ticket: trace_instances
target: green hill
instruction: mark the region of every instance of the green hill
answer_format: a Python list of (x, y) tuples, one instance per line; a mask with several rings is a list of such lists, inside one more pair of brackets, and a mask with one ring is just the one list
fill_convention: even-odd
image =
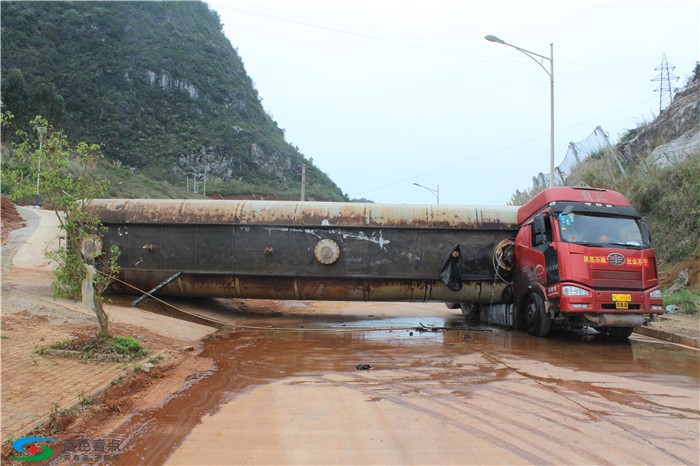
[(2, 1), (2, 111), (11, 111), (20, 125), (25, 124), (36, 114), (46, 115), (55, 127), (63, 129), (72, 141), (83, 140), (101, 145), (106, 156), (114, 165), (156, 180), (164, 180), (183, 187), (197, 179), (200, 190), (206, 177), (208, 194), (275, 196), (281, 198), (299, 198), (301, 164), (307, 164), (307, 199), (344, 201), (344, 194), (332, 181), (285, 140), (284, 132), (265, 110), (241, 59), (223, 33), (218, 15), (201, 2), (24, 2)]

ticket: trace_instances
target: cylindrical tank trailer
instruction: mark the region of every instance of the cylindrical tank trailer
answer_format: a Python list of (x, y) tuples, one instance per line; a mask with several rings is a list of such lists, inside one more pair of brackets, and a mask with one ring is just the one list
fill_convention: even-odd
[[(147, 200), (97, 199), (89, 204), (106, 228), (103, 240), (105, 251), (115, 244), (121, 249), (119, 279), (142, 290), (149, 290), (179, 273), (178, 277), (160, 289), (159, 294), (175, 296), (318, 300), (369, 301), (455, 302), (484, 303), (507, 302), (511, 299), (507, 283), (500, 279), (508, 270), (502, 259), (518, 230), (516, 207), (404, 205), (356, 203), (208, 200)], [(117, 281), (115, 288), (133, 292)]]

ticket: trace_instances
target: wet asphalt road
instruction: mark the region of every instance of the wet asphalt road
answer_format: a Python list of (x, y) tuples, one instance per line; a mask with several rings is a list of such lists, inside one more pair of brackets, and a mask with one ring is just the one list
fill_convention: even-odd
[[(571, 333), (556, 333), (547, 340), (495, 327), (418, 331), (415, 327), (459, 327), (460, 316), (442, 307), (413, 308), (408, 317), (396, 317), (397, 307), (384, 314), (379, 303), (353, 309), (353, 303), (342, 303), (344, 316), (303, 315), (304, 309), (286, 310), (282, 315), (216, 314), (234, 326), (224, 327), (207, 339), (203, 355), (214, 359), (217, 369), (192, 378), (185, 387), (156, 410), (138, 413), (109, 436), (123, 440), (123, 464), (698, 464), (699, 415), (700, 351), (637, 336), (625, 341), (602, 340)], [(357, 370), (358, 363), (372, 366), (367, 370)]]

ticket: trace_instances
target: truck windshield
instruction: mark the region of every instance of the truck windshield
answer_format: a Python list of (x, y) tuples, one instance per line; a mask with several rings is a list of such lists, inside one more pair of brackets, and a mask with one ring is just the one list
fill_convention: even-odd
[(639, 219), (627, 217), (599, 216), (572, 212), (567, 214), (561, 213), (557, 217), (560, 236), (563, 241), (571, 243), (602, 247), (621, 247), (639, 249), (651, 247), (651, 240), (645, 235)]

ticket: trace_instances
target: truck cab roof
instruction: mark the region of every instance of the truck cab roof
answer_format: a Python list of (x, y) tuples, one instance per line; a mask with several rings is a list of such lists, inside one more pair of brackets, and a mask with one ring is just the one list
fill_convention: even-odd
[(519, 208), (518, 212), (517, 221), (521, 225), (546, 206), (556, 202), (576, 202), (627, 207), (631, 207), (631, 205), (623, 195), (615, 191), (593, 188), (565, 187), (553, 187), (544, 190), (538, 194), (524, 205)]

